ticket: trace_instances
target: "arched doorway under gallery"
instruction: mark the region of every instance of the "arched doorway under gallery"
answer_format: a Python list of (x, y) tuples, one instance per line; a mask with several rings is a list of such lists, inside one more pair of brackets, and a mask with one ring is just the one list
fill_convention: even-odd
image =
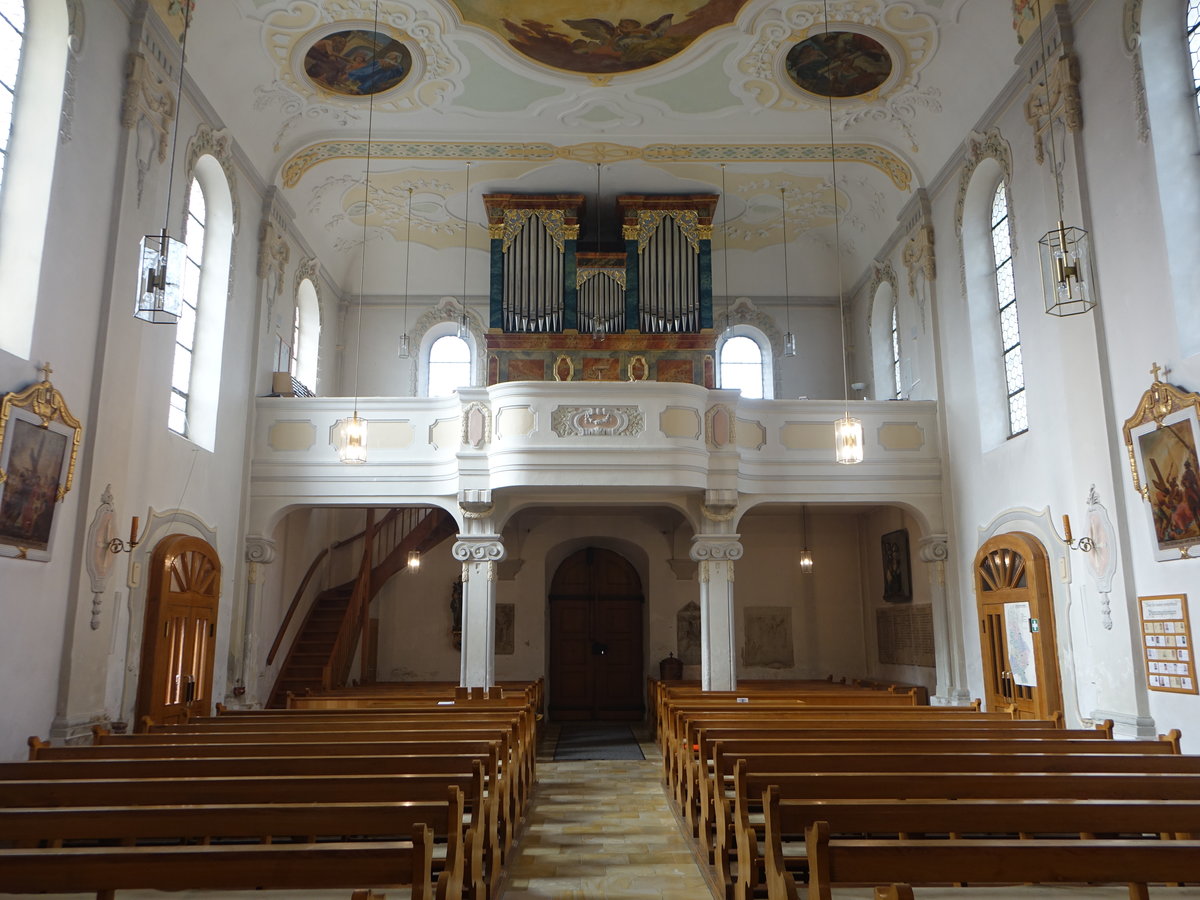
[(633, 565), (616, 551), (589, 546), (572, 554), (560, 564), (552, 577), (549, 594), (549, 713), (553, 720), (640, 720), (644, 712), (644, 596), (641, 579)]

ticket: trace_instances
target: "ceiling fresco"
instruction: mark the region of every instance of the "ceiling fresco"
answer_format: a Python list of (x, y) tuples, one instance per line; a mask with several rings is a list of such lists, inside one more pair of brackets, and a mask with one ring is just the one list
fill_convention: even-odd
[[(583, 193), (595, 211), (596, 165), (602, 166), (601, 216), (613, 219), (613, 199), (621, 193), (718, 193), (727, 181), (714, 248), (728, 247), (731, 289), (747, 294), (779, 295), (777, 263), (784, 243), (802, 294), (825, 297), (836, 290), (839, 263), (848, 284), (859, 278), (892, 234), (906, 205), (941, 172), (1002, 84), (1017, 74), (1018, 37), (1030, 34), (1021, 0), (827, 0), (801, 0), (521, 0), (277, 0), (215, 0), (197, 4), (188, 39), (187, 70), (263, 182), (276, 186), (295, 218), (298, 256), (314, 256), (344, 291), (365, 271), (368, 296), (394, 293), (396, 258), (412, 220), (414, 294), (445, 292), (448, 273), (461, 272), (466, 221), (472, 290), (487, 292), (485, 192)], [(184, 0), (148, 0), (176, 37), (182, 31)], [(370, 193), (363, 196), (369, 105), (373, 121)], [(842, 260), (832, 261), (834, 210), (842, 226)], [(831, 184), (830, 113), (837, 161), (837, 191)], [(466, 161), (472, 161), (470, 196), (464, 195)], [(370, 260), (362, 265), (364, 224)]]
[(636, 71), (661, 63), (686, 50), (698, 38), (710, 30), (731, 24), (749, 0), (593, 0), (587, 4), (571, 0), (524, 0), (519, 4), (499, 4), (492, 0), (454, 0), (464, 21), (491, 31), (526, 58), (551, 69), (588, 75), (608, 76)]

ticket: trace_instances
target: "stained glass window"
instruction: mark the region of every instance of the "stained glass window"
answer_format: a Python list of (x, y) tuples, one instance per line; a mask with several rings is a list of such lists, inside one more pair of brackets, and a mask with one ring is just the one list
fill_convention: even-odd
[(9, 141), (11, 134), (17, 79), (20, 66), (25, 27), (25, 0), (0, 0), (0, 188), (3, 184), (4, 174), (7, 167)]
[(193, 368), (193, 359), (206, 226), (206, 207), (204, 193), (198, 181), (193, 180), (190, 188), (184, 239), (186, 250), (183, 284), (183, 301), (181, 315), (176, 328), (176, 342), (168, 423), (169, 430), (188, 437), (188, 408)]
[(1008, 201), (1006, 187), (1002, 181), (994, 195), (991, 213), (991, 230), (1000, 323), (1000, 329), (1005, 378), (1008, 397), (1009, 433), (1012, 437), (1028, 430), (1028, 424), (1024, 377), (1014, 277)]

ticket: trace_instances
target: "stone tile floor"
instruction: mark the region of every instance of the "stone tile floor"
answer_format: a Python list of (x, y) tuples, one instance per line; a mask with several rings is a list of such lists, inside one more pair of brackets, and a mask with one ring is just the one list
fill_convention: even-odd
[(661, 781), (661, 758), (655, 744), (642, 741), (646, 761), (552, 762), (556, 731), (548, 725), (539, 753), (537, 789), (518, 845), (505, 874), (500, 893), (502, 900), (569, 900), (656, 898), (663, 900), (707, 900), (714, 895), (669, 805)]

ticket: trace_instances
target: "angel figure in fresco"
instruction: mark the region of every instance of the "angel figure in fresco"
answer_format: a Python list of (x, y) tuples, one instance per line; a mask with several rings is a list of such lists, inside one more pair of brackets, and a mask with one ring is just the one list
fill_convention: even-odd
[(627, 61), (642, 59), (649, 56), (660, 55), (665, 59), (672, 51), (660, 45), (671, 25), (674, 13), (668, 13), (644, 25), (640, 21), (629, 18), (620, 19), (615, 25), (607, 20), (596, 18), (573, 20), (564, 20), (564, 24), (580, 32), (587, 40), (576, 41), (572, 48), (579, 53), (612, 56)]
[(1022, 26), (1026, 23), (1035, 21), (1034, 0), (1013, 0), (1012, 4), (1013, 12), (1013, 29), (1020, 34)]

